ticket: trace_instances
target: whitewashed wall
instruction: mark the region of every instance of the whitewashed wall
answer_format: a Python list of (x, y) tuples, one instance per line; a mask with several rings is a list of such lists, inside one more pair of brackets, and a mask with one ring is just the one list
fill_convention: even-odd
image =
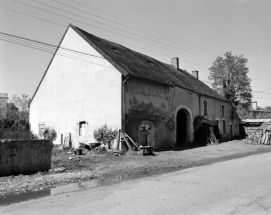
[[(61, 133), (64, 137), (71, 133), (74, 147), (78, 147), (79, 141), (95, 142), (93, 135), (94, 129), (106, 123), (109, 127), (121, 129), (121, 73), (114, 68), (110, 63), (103, 59), (67, 52), (60, 49), (57, 53), (50, 66), (45, 77), (42, 82), (36, 95), (30, 106), (30, 117), (31, 129), (38, 134), (38, 127), (39, 123), (44, 122), (47, 127), (54, 128), (57, 132), (58, 137), (55, 143), (60, 143)], [(71, 28), (69, 28), (62, 42), (61, 47), (67, 48), (103, 57)], [(79, 121), (87, 121), (86, 136), (79, 136)], [(62, 54), (68, 55), (71, 57), (61, 56)]]

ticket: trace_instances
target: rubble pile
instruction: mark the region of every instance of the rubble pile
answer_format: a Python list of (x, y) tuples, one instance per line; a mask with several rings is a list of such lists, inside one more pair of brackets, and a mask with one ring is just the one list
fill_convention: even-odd
[(247, 130), (247, 138), (246, 143), (249, 144), (258, 144), (271, 145), (271, 123), (263, 123), (261, 126), (253, 129), (249, 128)]

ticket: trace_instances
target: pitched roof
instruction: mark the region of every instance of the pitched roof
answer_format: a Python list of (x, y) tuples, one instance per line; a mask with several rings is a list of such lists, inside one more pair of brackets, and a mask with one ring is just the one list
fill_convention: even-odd
[(181, 69), (177, 69), (171, 65), (162, 62), (148, 56), (132, 50), (119, 44), (100, 38), (89, 33), (77, 27), (71, 25), (72, 28), (79, 34), (98, 51), (101, 55), (112, 63), (117, 69), (121, 69), (131, 76), (142, 78), (152, 81), (172, 86), (174, 86), (207, 96), (215, 98), (226, 101), (228, 101), (213, 90), (208, 86), (196, 78), (191, 74)]

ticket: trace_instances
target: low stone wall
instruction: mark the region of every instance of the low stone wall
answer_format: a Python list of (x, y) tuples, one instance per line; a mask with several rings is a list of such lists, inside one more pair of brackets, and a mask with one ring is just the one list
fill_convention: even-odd
[(50, 141), (46, 140), (0, 140), (0, 176), (5, 176), (21, 174), (30, 174), (35, 173), (41, 171), (48, 171), (51, 167), (51, 154), (53, 145)]

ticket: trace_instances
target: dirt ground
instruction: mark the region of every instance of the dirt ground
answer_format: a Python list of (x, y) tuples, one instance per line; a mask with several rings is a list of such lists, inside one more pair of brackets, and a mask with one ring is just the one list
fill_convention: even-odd
[(52, 161), (52, 169), (48, 172), (41, 172), (31, 175), (23, 175), (4, 177), (0, 177), (0, 198), (2, 196), (41, 190), (48, 188), (71, 183), (83, 181), (87, 181), (104, 176), (114, 176), (125, 173), (129, 174), (146, 170), (150, 171), (154, 170), (165, 169), (174, 167), (179, 168), (187, 168), (195, 166), (205, 165), (217, 162), (271, 151), (271, 145), (258, 145), (244, 144), (245, 140), (236, 140), (216, 145), (211, 145), (203, 147), (188, 149), (178, 148), (167, 151), (155, 152), (155, 156), (143, 156), (142, 151), (136, 152), (129, 152), (119, 156), (115, 156), (111, 153), (105, 152), (89, 151), (88, 154), (82, 155), (70, 155), (65, 151), (53, 150)]

